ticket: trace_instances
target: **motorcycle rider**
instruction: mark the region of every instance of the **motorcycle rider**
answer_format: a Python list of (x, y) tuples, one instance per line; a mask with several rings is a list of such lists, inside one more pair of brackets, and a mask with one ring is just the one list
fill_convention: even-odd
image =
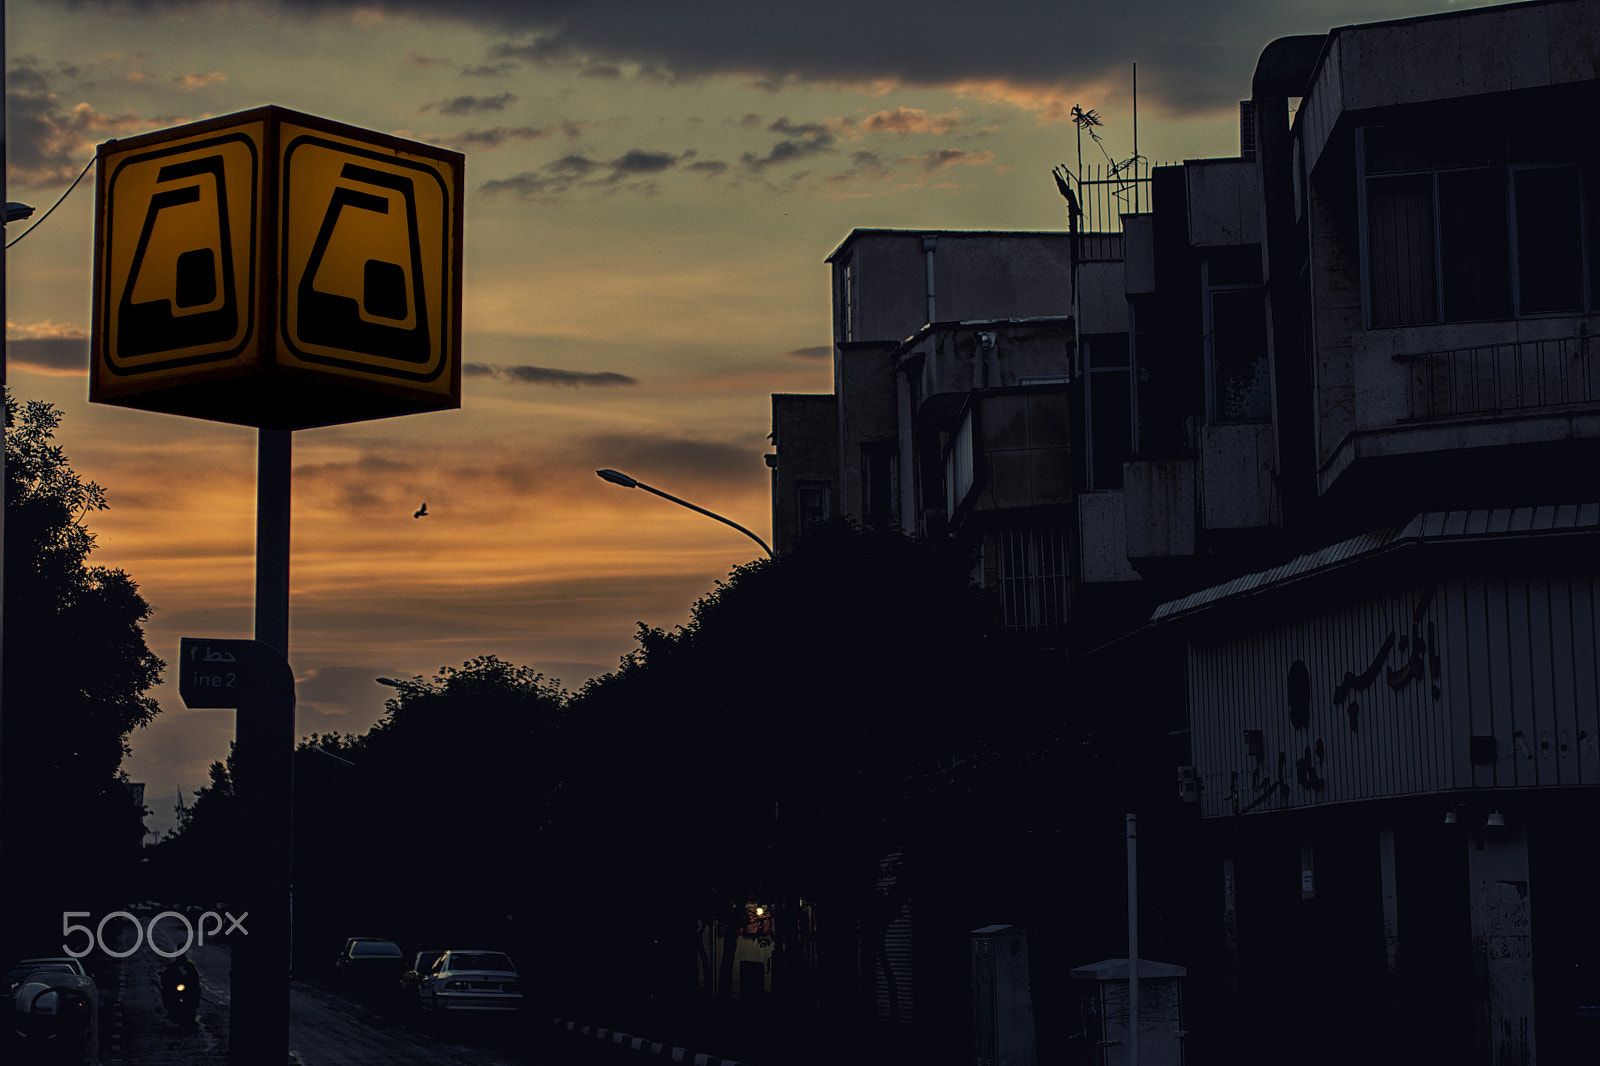
[(191, 959), (184, 955), (170, 959), (161, 974), (161, 991), (164, 1008), (169, 1016), (180, 1021), (192, 1020), (198, 1006), (200, 989), (198, 969)]

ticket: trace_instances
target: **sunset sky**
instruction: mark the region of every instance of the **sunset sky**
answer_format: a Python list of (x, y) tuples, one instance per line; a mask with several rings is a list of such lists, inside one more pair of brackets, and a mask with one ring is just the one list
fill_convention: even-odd
[[(466, 154), (463, 407), (295, 433), (290, 659), (298, 680), (298, 733), (366, 730), (391, 692), (374, 678), (423, 676), (486, 653), (538, 669), (573, 689), (616, 666), (640, 621), (669, 628), (685, 621), (690, 604), (760, 549), (736, 531), (654, 497), (602, 483), (594, 469), (613, 467), (767, 535), (770, 393), (831, 390), (828, 255), (854, 228), (1062, 229), (1066, 218), (1049, 170), (1077, 158), (1071, 106), (1096, 110), (1107, 154), (1132, 155), (1134, 67), (1137, 63), (1139, 153), (1156, 163), (1237, 154), (1237, 113), (1261, 50), (1276, 37), (1466, 6), (1434, 0), (1136, 0), (1091, 4), (1076, 0), (811, 0), (780, 5), (760, 0), (461, 0), (74, 3), (10, 0), (6, 8), (8, 195), (45, 213), (108, 140), (271, 103)], [(65, 413), (60, 439), (76, 471), (106, 487), (112, 509), (89, 516), (99, 564), (128, 570), (156, 611), (145, 632), (153, 651), (172, 663), (181, 636), (252, 636), (255, 430), (86, 403), (94, 200), (92, 171), (51, 216), (7, 253), (8, 383), (21, 398), (49, 400)], [(176, 795), (197, 789), (233, 734), (233, 711), (187, 711), (169, 682), (157, 692), (164, 713), (132, 738), (131, 778), (147, 783), (152, 830), (168, 828)], [(1106, 159), (1087, 139), (1085, 162)]]

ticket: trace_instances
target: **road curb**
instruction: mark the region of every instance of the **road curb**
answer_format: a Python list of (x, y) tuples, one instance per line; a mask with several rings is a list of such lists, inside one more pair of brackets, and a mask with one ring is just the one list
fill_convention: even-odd
[(584, 1037), (646, 1054), (685, 1066), (749, 1066), (742, 1061), (694, 1051), (685, 1048), (654, 1041), (609, 1028), (586, 1025), (557, 1017), (554, 1021), (556, 1027), (578, 1037)]

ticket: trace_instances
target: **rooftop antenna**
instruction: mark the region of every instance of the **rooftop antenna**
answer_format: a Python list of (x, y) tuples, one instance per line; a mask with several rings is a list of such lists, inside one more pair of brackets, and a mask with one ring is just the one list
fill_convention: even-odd
[(1139, 195), (1137, 162), (1139, 158), (1138, 141), (1138, 105), (1137, 78), (1137, 64), (1135, 61), (1132, 65), (1133, 148), (1134, 186), (1134, 198), (1133, 205), (1135, 214), (1139, 213)]
[[(1087, 206), (1083, 197), (1085, 178), (1082, 159), (1082, 137), (1085, 130), (1106, 158), (1106, 181), (1096, 180), (1091, 184), (1117, 186), (1109, 195), (1120, 202), (1126, 202), (1127, 186), (1132, 185), (1132, 211), (1137, 214), (1140, 209), (1139, 178), (1139, 164), (1142, 159), (1138, 149), (1137, 82), (1137, 63), (1133, 67), (1133, 155), (1120, 162), (1112, 157), (1096, 130), (1104, 124), (1095, 110), (1074, 105), (1069, 113), (1077, 133), (1077, 168), (1075, 174), (1063, 165), (1053, 169), (1058, 189), (1075, 211), (1081, 211)], [(1075, 196), (1068, 183), (1077, 187)]]
[[(1098, 115), (1093, 109), (1085, 110), (1079, 105), (1074, 105), (1070, 111), (1071, 118), (1077, 129), (1077, 179), (1081, 185), (1083, 172), (1081, 143), (1083, 131), (1090, 128), (1090, 135), (1096, 144), (1100, 144), (1099, 138), (1093, 131), (1093, 127), (1101, 126), (1102, 122)], [(1104, 154), (1104, 147), (1102, 143), (1101, 147)]]

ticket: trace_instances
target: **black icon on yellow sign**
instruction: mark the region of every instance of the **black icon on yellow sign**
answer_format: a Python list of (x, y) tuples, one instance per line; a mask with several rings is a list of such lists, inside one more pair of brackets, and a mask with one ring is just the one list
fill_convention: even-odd
[(236, 359), (252, 345), (256, 321), (251, 295), (256, 277), (254, 260), (260, 189), (260, 130), (248, 128), (224, 135), (182, 138), (172, 143), (109, 152), (102, 146), (101, 198), (96, 257), (95, 373), (113, 390), (139, 378), (160, 377), (201, 366), (214, 366)]
[[(305, 342), (351, 352), (372, 354), (421, 364), (429, 361), (431, 344), (413, 182), (407, 177), (348, 163), (341, 170), (341, 182), (332, 195), (298, 287), (298, 337)], [(390, 198), (365, 190), (361, 186), (396, 191), (404, 205), (403, 229), (409, 254), (404, 264), (381, 258), (363, 259), (358, 296), (319, 288), (330, 246), (342, 219), (350, 223), (356, 212), (392, 217)]]
[[(121, 355), (136, 356), (228, 341), (237, 335), (241, 313), (236, 293), (224, 160), (219, 154), (162, 167), (156, 177), (157, 192), (151, 197), (117, 310), (117, 333)], [(141, 298), (140, 292), (147, 265), (169, 283), (154, 285), (153, 298)], [(187, 226), (179, 214), (195, 215), (201, 224)], [(171, 261), (155, 265), (163, 252)], [(183, 247), (197, 240), (204, 242), (197, 247)], [(153, 239), (158, 253), (152, 255)]]
[(462, 155), (272, 106), (100, 145), (90, 401), (263, 427), (302, 428), (460, 406)]
[(347, 140), (286, 128), (283, 165), (282, 332), (286, 357), (310, 365), (337, 368), (387, 381), (432, 382), (448, 369), (445, 354), (458, 324), (451, 320), (459, 313), (449, 298), (456, 277), (451, 241), (453, 191), (446, 182), (447, 171), (430, 158), (380, 151)]

